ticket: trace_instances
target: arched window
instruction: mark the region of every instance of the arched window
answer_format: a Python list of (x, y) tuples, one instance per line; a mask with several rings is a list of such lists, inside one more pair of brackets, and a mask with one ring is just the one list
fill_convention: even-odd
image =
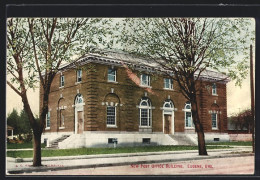
[(151, 125), (151, 115), (152, 115), (151, 111), (152, 107), (151, 109), (151, 103), (149, 99), (147, 98), (142, 98), (139, 105), (140, 115), (140, 126), (146, 127), (150, 127)]
[(119, 118), (120, 109), (119, 104), (120, 106), (120, 100), (117, 94), (113, 93), (110, 93), (106, 95), (105, 99), (105, 103), (107, 107), (106, 108), (106, 125), (107, 127), (111, 127), (116, 128), (117, 126), (117, 121), (121, 120)]
[(191, 105), (190, 101), (189, 103), (188, 101), (185, 105), (184, 112), (185, 110), (185, 128), (193, 128), (194, 126), (192, 118)]
[(172, 113), (174, 109), (173, 110), (174, 107), (173, 102), (170, 100), (166, 100), (163, 105), (164, 114), (172, 114)]
[(173, 104), (171, 100), (166, 100), (164, 103), (163, 107), (166, 108), (173, 108)]
[(76, 97), (75, 102), (75, 104), (79, 104), (83, 103), (83, 96), (80, 94), (79, 93)]

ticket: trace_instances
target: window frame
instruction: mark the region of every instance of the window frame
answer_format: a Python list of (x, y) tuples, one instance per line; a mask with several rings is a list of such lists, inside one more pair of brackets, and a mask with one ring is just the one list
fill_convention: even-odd
[[(79, 104), (83, 104), (84, 102), (84, 100), (82, 94), (77, 94), (76, 97), (74, 104), (76, 105)], [(80, 101), (81, 99), (81, 103)]]
[[(213, 130), (217, 130), (218, 128), (218, 118), (217, 120), (218, 116), (217, 113), (211, 113), (211, 125)], [(213, 127), (213, 115), (215, 115), (215, 121), (216, 127)]]
[(64, 128), (65, 128), (65, 122), (64, 109), (61, 109), (60, 112), (60, 124), (59, 129)]
[(65, 77), (66, 76), (62, 75), (60, 77), (60, 87), (64, 87), (65, 85)]
[[(82, 82), (82, 69), (78, 69), (76, 72), (76, 83), (78, 83)], [(80, 72), (80, 73), (79, 74), (79, 72)]]
[[(164, 78), (164, 89), (171, 90), (173, 90), (173, 80), (170, 78)], [(170, 87), (166, 87), (166, 80), (170, 81), (168, 82), (169, 86)]]
[(50, 115), (50, 111), (48, 111), (46, 115), (46, 125), (45, 129), (50, 129), (50, 118), (51, 120)]
[[(108, 74), (107, 72), (108, 76), (108, 79), (107, 77), (108, 82), (117, 82), (117, 77), (116, 79), (117, 74), (117, 70), (114, 68), (108, 68)], [(114, 74), (109, 74), (109, 70), (113, 70), (111, 71), (116, 73)], [(109, 77), (111, 77), (112, 76), (114, 80), (110, 80)]]
[[(146, 74), (141, 74), (140, 81), (140, 85), (144, 87), (151, 87), (150, 78), (151, 80), (150, 75)], [(143, 81), (143, 76), (146, 76), (147, 77), (145, 81), (148, 83), (146, 84), (144, 84)]]
[(212, 86), (212, 95), (217, 95), (217, 87), (216, 83), (213, 83)]
[[(185, 127), (184, 125), (185, 129), (194, 129), (195, 128), (194, 125), (192, 115), (191, 107), (191, 103), (185, 103), (185, 109), (184, 107), (185, 116), (184, 121), (185, 119)], [(190, 113), (191, 126), (186, 126), (189, 124), (186, 123), (187, 119), (187, 113)], [(187, 106), (190, 106), (189, 110), (188, 108), (187, 110)]]
[[(144, 127), (148, 128), (152, 127), (152, 108), (151, 101), (148, 99), (141, 99), (141, 100), (139, 104), (139, 127)], [(147, 117), (142, 117), (142, 110), (147, 110), (146, 115), (147, 113)], [(142, 125), (143, 123), (143, 119), (146, 118), (147, 120), (147, 125)], [(142, 105), (143, 102), (146, 102), (147, 104), (146, 106)]]
[[(117, 116), (116, 109), (117, 109), (116, 106), (107, 106), (106, 109), (106, 126), (109, 127), (117, 127), (117, 121), (116, 114)], [(114, 115), (108, 115), (108, 108), (112, 108), (110, 107), (114, 108)], [(114, 124), (108, 124), (108, 117), (113, 117), (114, 119)]]

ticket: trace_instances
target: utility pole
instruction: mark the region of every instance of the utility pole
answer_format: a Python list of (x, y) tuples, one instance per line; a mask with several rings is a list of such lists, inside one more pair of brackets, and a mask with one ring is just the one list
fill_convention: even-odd
[(255, 132), (255, 107), (254, 102), (255, 104), (254, 99), (254, 86), (253, 71), (253, 52), (252, 45), (250, 45), (250, 80), (251, 96), (251, 112), (253, 120), (252, 135), (252, 139), (253, 151), (254, 154), (255, 150), (255, 134), (254, 136)]

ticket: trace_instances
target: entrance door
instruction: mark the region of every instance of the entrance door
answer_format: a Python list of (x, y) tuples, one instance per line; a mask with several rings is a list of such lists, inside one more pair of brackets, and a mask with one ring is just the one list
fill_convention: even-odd
[(82, 111), (78, 111), (77, 113), (78, 117), (78, 132), (77, 130), (78, 134), (82, 134), (83, 132), (83, 112)]
[(171, 134), (171, 115), (164, 115), (164, 121), (165, 119), (164, 128), (164, 133), (167, 134)]

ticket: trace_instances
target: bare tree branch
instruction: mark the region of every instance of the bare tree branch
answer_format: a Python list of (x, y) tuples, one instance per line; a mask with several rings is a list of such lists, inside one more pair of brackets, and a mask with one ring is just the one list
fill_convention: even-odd
[(12, 84), (12, 82), (11, 84), (8, 80), (7, 83), (19, 96), (22, 96), (21, 92), (18, 91)]

